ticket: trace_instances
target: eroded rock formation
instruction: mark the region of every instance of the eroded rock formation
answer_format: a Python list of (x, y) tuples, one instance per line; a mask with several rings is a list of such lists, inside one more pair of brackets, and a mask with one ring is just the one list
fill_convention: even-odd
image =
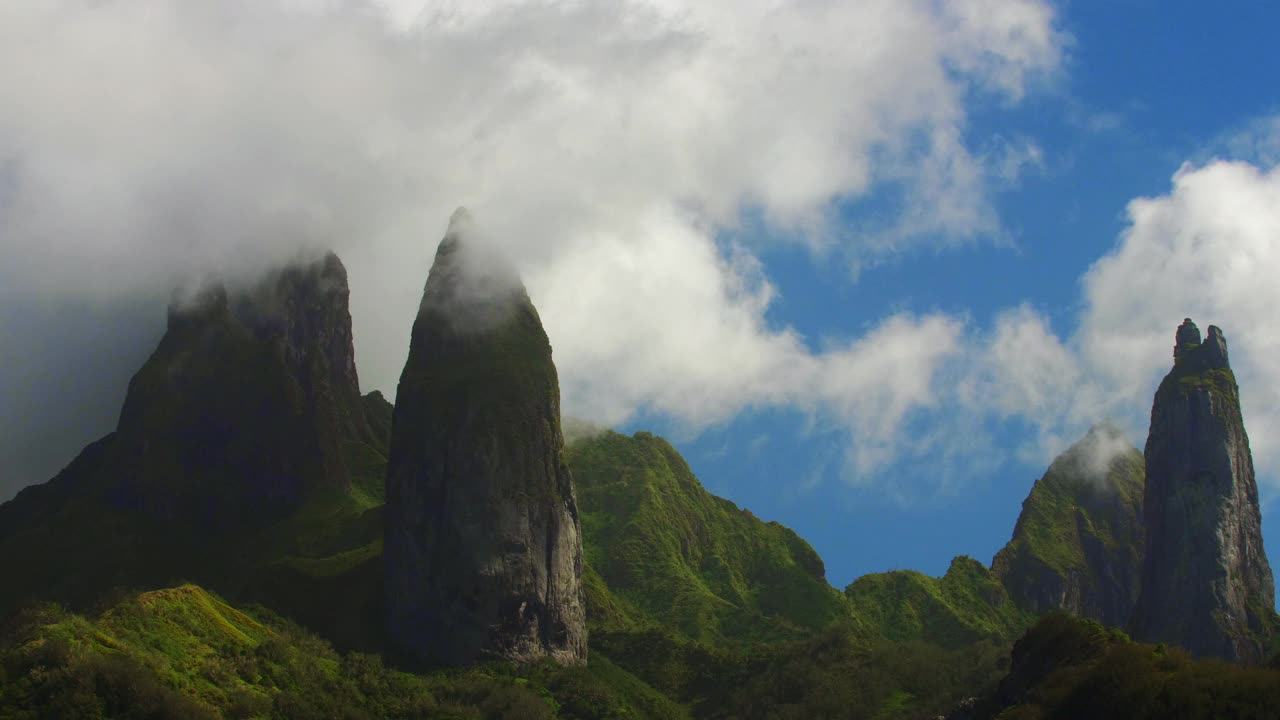
[(526, 662), (547, 656), (566, 664), (586, 659), (585, 606), (581, 578), (583, 563), (580, 523), (570, 474), (562, 458), (558, 379), (546, 333), (520, 281), (501, 258), (467, 238), (470, 220), (460, 209), (438, 249), (414, 326), (409, 356), (398, 386), (388, 466), (384, 552), (388, 641), (403, 654), (428, 663), (465, 664), (491, 658)]
[(192, 297), (170, 305), (167, 331), (153, 355), (132, 379), (121, 414), (116, 443), (123, 481), (118, 497), (122, 503), (148, 507), (161, 517), (211, 526), (239, 526), (245, 518), (257, 515), (273, 517), (294, 509), (318, 493), (347, 491), (351, 482), (346, 455), (347, 441), (373, 441), (364, 414), (355, 367), (346, 271), (335, 254), (320, 259), (278, 270), (247, 287), (208, 286)]
[(1206, 341), (1189, 318), (1178, 328), (1174, 367), (1163, 380), (1155, 396), (1146, 448), (1146, 553), (1140, 597), (1132, 622), (1133, 635), (1140, 640), (1178, 644), (1198, 655), (1248, 662), (1263, 661), (1275, 630), (1274, 582), (1262, 541), (1260, 513), (1252, 459), (1240, 408), (1239, 391), (1229, 364), (1225, 337), (1219, 328), (1210, 325)]

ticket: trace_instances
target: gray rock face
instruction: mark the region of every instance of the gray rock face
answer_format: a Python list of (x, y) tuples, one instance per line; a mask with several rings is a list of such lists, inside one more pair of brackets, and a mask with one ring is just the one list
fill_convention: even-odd
[(386, 488), (384, 562), (388, 642), (401, 653), (427, 663), (464, 664), (490, 659), (526, 662), (546, 656), (563, 663), (585, 662), (587, 650), (581, 530), (572, 481), (562, 457), (558, 382), (549, 343), (539, 318), (518, 279), (506, 267), (463, 241), (467, 219), (457, 214), (436, 254), (413, 331), (409, 356), (399, 384), (393, 422)]
[(1025, 502), (1010, 542), (993, 559), (992, 569), (1005, 585), (1016, 604), (1038, 614), (1060, 609), (1113, 626), (1124, 626), (1131, 614), (1138, 595), (1144, 542), (1143, 521), (1143, 457), (1118, 430), (1105, 424), (1092, 428), (1085, 437), (1053, 461), (1045, 475), (1036, 482)]
[(1156, 391), (1146, 449), (1146, 552), (1140, 596), (1131, 627), (1136, 639), (1181, 645), (1197, 655), (1254, 663), (1263, 661), (1276, 628), (1273, 579), (1262, 541), (1258, 496), (1249, 445), (1241, 414), (1238, 388), (1229, 366), (1225, 337), (1216, 326), (1202, 345), (1189, 320), (1178, 330), (1175, 365)]
[(1176, 361), (1181, 351), (1200, 344), (1202, 340), (1201, 334), (1197, 325), (1189, 318), (1185, 318), (1183, 322), (1176, 331), (1174, 355)]
[(346, 271), (337, 257), (331, 253), (319, 260), (278, 270), (246, 287), (211, 286), (169, 308), (168, 328), (157, 349), (131, 381), (117, 429), (120, 504), (146, 506), (158, 516), (210, 526), (239, 527), (247, 516), (262, 515), (264, 520), (292, 510), (317, 493), (347, 491), (351, 481), (345, 452), (347, 442), (371, 442), (373, 435), (365, 418), (355, 367)]

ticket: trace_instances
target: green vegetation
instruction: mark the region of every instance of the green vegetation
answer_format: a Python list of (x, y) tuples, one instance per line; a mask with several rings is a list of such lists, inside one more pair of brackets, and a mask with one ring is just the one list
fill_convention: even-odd
[(1238, 404), (1238, 388), (1233, 373), (1229, 367), (1223, 367), (1224, 363), (1208, 346), (1191, 344), (1180, 350), (1173, 368), (1162, 383), (1159, 392), (1163, 392), (1167, 386), (1174, 387), (1185, 393), (1197, 388), (1206, 388), (1221, 393)]
[(1090, 570), (1085, 551), (1087, 535), (1109, 549), (1121, 544), (1135, 548), (1141, 541), (1141, 511), (1144, 489), (1144, 458), (1136, 449), (1131, 448), (1112, 459), (1104, 476), (1092, 477), (1082, 451), (1076, 454), (1068, 453), (1053, 463), (1042, 480), (1036, 483), (1024, 504), (1010, 547), (1033, 556), (1049, 567), (1062, 573)]
[(1145, 462), (1142, 454), (1130, 445), (1117, 430), (1100, 425), (1055, 460), (1025, 500), (1010, 543), (995, 556), (992, 569), (1008, 589), (1015, 603), (1037, 614), (1063, 606), (1064, 601), (1072, 610), (1118, 624), (1125, 623), (1136, 599), (1144, 545), (1142, 520), (1145, 486)]
[(999, 692), (974, 715), (978, 718), (1001, 718), (1007, 720), (1089, 718), (1137, 720), (1164, 718), (1275, 718), (1280, 704), (1280, 670), (1239, 666), (1216, 660), (1192, 660), (1182, 649), (1131, 642), (1123, 633), (1062, 613), (1051, 613), (1039, 621), (1015, 646), (1010, 673), (1001, 684)]
[(823, 563), (811, 546), (779, 523), (766, 523), (730, 502), (705, 491), (684, 460), (667, 441), (643, 431), (632, 437), (607, 432), (578, 441), (566, 451), (566, 460), (573, 473), (584, 532), (586, 560), (601, 582), (587, 585), (601, 610), (593, 613), (593, 630), (612, 631), (655, 625), (669, 627), (685, 638), (717, 646), (798, 636), (849, 616), (846, 602), (825, 580)]
[(1179, 374), (1176, 378), (1179, 387), (1185, 390), (1196, 388), (1208, 388), (1229, 398), (1235, 398), (1238, 394), (1238, 388), (1232, 371), (1228, 368), (1219, 368), (1200, 371), (1195, 373)]
[(468, 253), (477, 251), (452, 235), (439, 245), (412, 333), (408, 359), (396, 393), (401, 403), (394, 432), (417, 438), (433, 438), (459, 432), (493, 432), (505, 428), (535, 428), (546, 422), (548, 408), (559, 418), (558, 380), (549, 342), (538, 315), (517, 276), (497, 267), (470, 269)]
[(1034, 621), (1034, 616), (1016, 606), (999, 580), (983, 564), (962, 555), (953, 560), (947, 573), (941, 578), (932, 578), (915, 571), (905, 570), (862, 576), (845, 590), (857, 617), (889, 641), (925, 641), (946, 648), (960, 648), (983, 639), (990, 639), (997, 642), (1010, 641)]
[(684, 711), (606, 660), (599, 659), (589, 668), (562, 668), (548, 664), (519, 669), (500, 665), (418, 676), (386, 668), (378, 656), (356, 653), (339, 655), (325, 642), (262, 607), (243, 613), (197, 586), (188, 585), (129, 597), (90, 620), (48, 604), (27, 610), (11, 621), (0, 638), (0, 718), (282, 718), (423, 718), (486, 719), (684, 718)]
[[(23, 501), (0, 506), (0, 545), (31, 589), (43, 582), (44, 598), (75, 598), (78, 615), (49, 604), (29, 606), (0, 631), (0, 718), (332, 718), (859, 718), (889, 720), (943, 716), (963, 698), (989, 696), (985, 718), (1154, 717), (1184, 704), (1193, 717), (1211, 717), (1219, 706), (1245, 717), (1276, 704), (1268, 687), (1280, 673), (1193, 662), (1178, 652), (1130, 643), (1120, 632), (1056, 615), (1027, 631), (1010, 661), (1011, 643), (1036, 617), (1013, 601), (1000, 575), (968, 557), (957, 557), (941, 579), (906, 570), (863, 577), (840, 593), (826, 582), (821, 558), (795, 533), (706, 492), (671, 444), (649, 433), (586, 435), (564, 451), (574, 476), (583, 526), (591, 655), (586, 668), (499, 665), (415, 675), (384, 666), (381, 656), (381, 477), (391, 410), (381, 397), (364, 397), (372, 437), (348, 439), (343, 447), (351, 488), (314, 494), (280, 521), (239, 538), (156, 526), (135, 510), (114, 507), (98, 490), (115, 438), (91, 446), (55, 483), (25, 491)], [(1006, 583), (1028, 558), (1064, 574), (1089, 566), (1089, 547), (1127, 548), (1135, 504), (1141, 501), (1141, 465), (1122, 453), (1108, 470), (1109, 487), (1087, 483), (1076, 466), (1056, 463), (1032, 492), (1005, 558)], [(116, 601), (88, 610), (114, 587), (160, 587), (179, 570), (231, 600), (189, 584), (155, 592), (115, 594)], [(29, 599), (10, 589), (0, 591), (8, 603)], [(45, 542), (44, 553), (17, 553)]]
[(765, 718), (840, 718), (850, 720), (893, 720), (944, 716), (963, 698), (991, 693), (1008, 666), (1008, 643), (984, 639), (957, 649), (944, 649), (935, 644), (916, 641), (896, 642), (863, 640), (861, 633), (845, 625), (835, 625), (809, 639), (764, 647), (713, 684), (720, 689), (693, 706), (697, 717), (732, 719)]

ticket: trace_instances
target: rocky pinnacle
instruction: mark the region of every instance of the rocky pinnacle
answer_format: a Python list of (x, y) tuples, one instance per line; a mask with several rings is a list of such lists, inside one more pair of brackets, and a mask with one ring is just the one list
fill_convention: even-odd
[(1144, 459), (1117, 428), (1103, 423), (1053, 461), (1045, 475), (1034, 485), (1023, 506), (1010, 543), (996, 555), (992, 567), (1019, 606), (1040, 614), (1059, 608), (1116, 627), (1128, 622), (1138, 595), (1144, 545), (1143, 517)]
[(1262, 541), (1259, 505), (1250, 448), (1241, 413), (1238, 388), (1229, 365), (1226, 340), (1221, 330), (1211, 325), (1203, 342), (1198, 327), (1188, 318), (1177, 330), (1174, 367), (1163, 380), (1155, 396), (1145, 454), (1147, 484), (1145, 493), (1146, 547), (1141, 588), (1131, 627), (1137, 639), (1181, 645), (1196, 655), (1255, 663), (1264, 660), (1275, 632), (1274, 582)]
[(562, 457), (558, 380), (547, 335), (518, 277), (501, 258), (470, 238), (470, 218), (460, 209), (436, 253), (413, 329), (409, 356), (398, 386), (387, 472), (384, 559), (388, 641), (398, 652), (422, 663), (457, 665), (493, 659), (527, 662), (546, 656), (563, 663), (583, 663), (587, 652), (581, 530), (572, 481)]
[(203, 527), (241, 528), (250, 515), (267, 523), (320, 494), (347, 491), (352, 483), (343, 444), (371, 439), (371, 431), (363, 414), (355, 365), (346, 270), (332, 253), (272, 271), (249, 285), (212, 284), (169, 308), (167, 331), (156, 350), (131, 381), (118, 426), (116, 473), (123, 481), (119, 504), (145, 506), (169, 520)]

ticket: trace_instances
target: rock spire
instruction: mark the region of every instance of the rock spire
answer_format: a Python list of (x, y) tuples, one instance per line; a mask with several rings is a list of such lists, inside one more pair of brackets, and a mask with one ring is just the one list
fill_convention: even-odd
[(388, 641), (401, 653), (420, 662), (457, 665), (492, 659), (526, 662), (546, 656), (563, 663), (581, 663), (586, 657), (585, 604), (581, 579), (583, 564), (580, 523), (571, 477), (562, 457), (558, 380), (547, 335), (519, 279), (498, 254), (471, 241), (471, 218), (460, 210), (437, 251), (413, 329), (409, 356), (398, 386), (387, 472), (384, 561)]
[(355, 365), (346, 270), (336, 255), (332, 254), (275, 270), (246, 287), (214, 283), (168, 308), (168, 328), (157, 349), (130, 382), (117, 430), (118, 471), (122, 479), (120, 502), (148, 507), (161, 517), (208, 526), (240, 527), (249, 516), (279, 517), (319, 493), (347, 491), (351, 482), (344, 442), (369, 440), (371, 433), (363, 411)]
[(1146, 550), (1139, 598), (1132, 622), (1133, 634), (1140, 640), (1178, 644), (1195, 654), (1245, 662), (1263, 661), (1276, 628), (1274, 582), (1262, 541), (1260, 513), (1252, 459), (1240, 409), (1239, 390), (1229, 364), (1225, 335), (1212, 325), (1203, 344), (1195, 324), (1188, 318), (1177, 330), (1174, 366), (1158, 388), (1152, 407), (1150, 433), (1144, 450), (1147, 480), (1145, 498)]

